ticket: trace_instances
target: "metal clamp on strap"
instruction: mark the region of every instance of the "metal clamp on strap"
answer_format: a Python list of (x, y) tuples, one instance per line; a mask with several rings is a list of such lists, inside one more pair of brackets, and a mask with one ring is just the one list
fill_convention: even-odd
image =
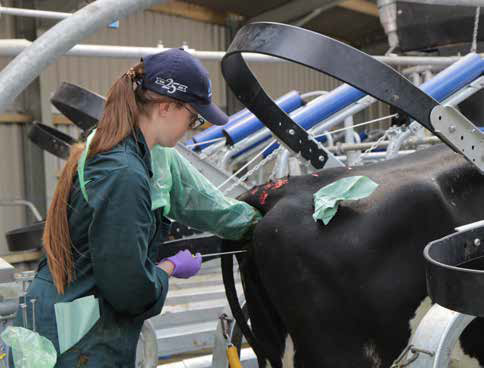
[(431, 121), (434, 127), (436, 128), (440, 138), (450, 143), (454, 150), (462, 154), (482, 172), (484, 172), (484, 134), (470, 121), (459, 111), (453, 107), (438, 105), (431, 112)]
[(240, 101), (263, 122), (277, 137), (294, 151), (310, 161), (315, 168), (323, 168), (327, 158), (326, 151), (309, 137), (308, 133), (279, 108), (263, 89), (243, 59), (242, 52), (259, 53), (285, 59), (327, 74), (353, 86), (409, 115), (434, 133), (434, 130), (430, 122), (430, 112), (439, 103), (412, 84), (396, 71), (366, 54), (350, 46), (323, 35), (297, 27), (283, 24), (262, 22), (249, 24), (241, 28), (236, 35), (222, 61), (222, 72), (227, 82)]

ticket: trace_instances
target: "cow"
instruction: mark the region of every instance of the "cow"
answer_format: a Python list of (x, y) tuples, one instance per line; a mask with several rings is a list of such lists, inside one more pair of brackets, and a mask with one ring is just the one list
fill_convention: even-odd
[[(254, 346), (260, 367), (282, 368), (285, 350), (292, 341), (294, 351), (293, 362), (295, 368), (388, 368), (405, 348), (418, 321), (414, 320), (419, 307), (427, 297), (423, 252), (425, 244), (454, 232), (454, 227), (484, 219), (484, 178), (474, 166), (442, 143), (399, 158), (353, 168), (333, 168), (302, 176), (292, 177), (257, 187), (240, 198), (260, 210), (264, 216), (255, 228), (252, 240), (244, 243), (226, 242), (224, 246), (227, 250), (247, 249), (247, 253), (238, 256), (239, 267), (251, 325), (258, 346)], [(367, 176), (380, 185), (372, 195), (362, 200), (341, 202), (337, 213), (328, 225), (313, 219), (313, 194), (323, 187), (341, 178), (355, 175)], [(484, 321), (477, 317), (460, 337), (460, 344), (472, 367), (479, 367), (478, 361), (484, 365)], [(226, 281), (227, 291), (231, 288), (230, 281)]]

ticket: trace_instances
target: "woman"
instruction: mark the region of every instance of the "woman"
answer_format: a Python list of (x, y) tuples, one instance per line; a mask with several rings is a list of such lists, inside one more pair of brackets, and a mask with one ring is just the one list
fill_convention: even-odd
[[(48, 213), (43, 239), (46, 256), (39, 264), (37, 275), (27, 293), (28, 327), (32, 329), (31, 299), (36, 299), (36, 332), (52, 341), (58, 353), (57, 367), (134, 367), (137, 342), (144, 320), (160, 313), (167, 293), (169, 276), (190, 278), (200, 270), (201, 257), (185, 250), (156, 264), (158, 249), (168, 232), (168, 216), (201, 230), (211, 231), (223, 237), (239, 239), (248, 234), (259, 217), (258, 213), (247, 204), (226, 198), (172, 149), (185, 132), (200, 122), (200, 116), (215, 124), (225, 124), (229, 118), (211, 102), (211, 91), (208, 73), (199, 61), (181, 49), (170, 50), (147, 57), (118, 79), (109, 91), (103, 115), (97, 127), (84, 144), (74, 147), (61, 175)], [(72, 304), (58, 304), (89, 300), (94, 315), (99, 318), (78, 341), (66, 341), (63, 328), (69, 324), (61, 319), (61, 308), (69, 308)], [(22, 312), (17, 314), (15, 325), (22, 326)]]

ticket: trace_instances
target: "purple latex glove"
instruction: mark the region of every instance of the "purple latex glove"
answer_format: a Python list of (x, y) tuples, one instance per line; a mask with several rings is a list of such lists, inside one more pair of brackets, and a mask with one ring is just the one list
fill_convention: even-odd
[(202, 259), (200, 253), (197, 253), (194, 257), (189, 250), (181, 250), (176, 255), (163, 259), (159, 262), (168, 261), (174, 265), (174, 270), (172, 276), (185, 279), (193, 276), (198, 273), (201, 267)]

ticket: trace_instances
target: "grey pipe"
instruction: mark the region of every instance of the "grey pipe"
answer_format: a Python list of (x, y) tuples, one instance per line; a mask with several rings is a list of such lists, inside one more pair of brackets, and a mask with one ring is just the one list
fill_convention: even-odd
[[(386, 160), (388, 159), (386, 156), (386, 152), (372, 152), (365, 154), (362, 158), (363, 161), (368, 160), (382, 159)], [(399, 151), (400, 155), (407, 155), (415, 152), (415, 150), (406, 150), (402, 151)], [(348, 159), (346, 155), (339, 155), (335, 157), (345, 163)]]
[[(163, 51), (166, 48), (154, 47), (137, 47), (123, 46), (101, 45), (87, 45), (83, 44), (75, 45), (75, 47), (72, 43), (70, 47), (64, 47), (59, 55), (76, 56), (104, 57), (122, 59), (136, 59), (145, 55)], [(376, 59), (390, 65), (401, 65), (405, 66), (412, 65), (432, 65), (447, 66), (452, 64), (461, 59), (461, 56), (444, 57), (410, 56), (372, 56)], [(0, 56), (15, 56), (30, 46), (32, 42), (22, 39), (8, 39), (6, 40), (0, 40)], [(201, 60), (212, 61), (220, 61), (226, 53), (223, 51), (199, 51), (188, 48), (187, 51)], [(244, 59), (250, 62), (287, 62), (286, 60), (258, 54), (245, 54)], [(58, 24), (57, 26), (71, 19), (72, 15)], [(152, 0), (152, 2), (159, 2), (167, 0)], [(56, 58), (52, 58), (45, 66), (52, 62)], [(99, 26), (104, 26), (109, 22), (105, 22)], [(99, 1), (112, 1), (114, 0), (97, 0)], [(144, 3), (150, 0), (143, 0)]]
[(404, 0), (407, 2), (423, 4), (430, 5), (436, 5), (457, 6), (481, 7), (484, 7), (484, 0)]
[(0, 112), (4, 111), (14, 100), (40, 73), (44, 69), (58, 57), (64, 54), (82, 39), (92, 34), (98, 29), (137, 11), (167, 0), (98, 0), (84, 7), (69, 17), (61, 21), (39, 37), (10, 62), (0, 73)]
[[(335, 153), (345, 152), (355, 150), (365, 150), (371, 148), (377, 142), (364, 142), (366, 143), (344, 144), (339, 144), (335, 146), (331, 146), (327, 147), (328, 151)], [(410, 139), (401, 146), (404, 148), (413, 148), (421, 144), (438, 144), (443, 142), (437, 137), (433, 136), (420, 139), (421, 138)], [(378, 143), (374, 148), (383, 148), (387, 147), (390, 143), (390, 141), (383, 141)]]
[(32, 9), (24, 9), (20, 8), (4, 7), (0, 6), (0, 15), (9, 15), (29, 17), (39, 18), (52, 19), (64, 19), (72, 15), (72, 13), (57, 12), (51, 11), (47, 11)]
[(20, 206), (24, 205), (28, 207), (32, 212), (37, 221), (42, 221), (42, 217), (37, 209), (33, 203), (25, 200), (0, 200), (0, 206)]
[(274, 178), (277, 179), (285, 177), (289, 174), (289, 157), (290, 153), (288, 149), (284, 149), (277, 155), (276, 165), (274, 169), (275, 174)]

